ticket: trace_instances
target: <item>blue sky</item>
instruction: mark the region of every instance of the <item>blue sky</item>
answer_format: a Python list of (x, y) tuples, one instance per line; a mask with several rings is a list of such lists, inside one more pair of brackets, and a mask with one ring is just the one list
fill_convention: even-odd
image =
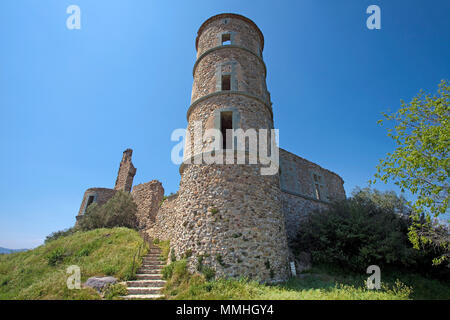
[[(340, 174), (344, 178), (347, 195), (356, 186), (366, 186), (373, 175), (379, 159), (394, 147), (383, 128), (376, 125), (382, 111), (397, 110), (401, 99), (409, 100), (421, 89), (435, 93), (439, 80), (450, 77), (450, 2), (445, 0), (423, 1), (402, 0), (390, 1), (341, 0), (255, 1), (231, 0), (226, 1), (72, 0), (1, 0), (0, 5), (0, 246), (13, 248), (32, 247), (41, 244), (47, 234), (73, 225), (85, 189), (92, 187), (113, 187), (123, 149), (134, 148), (133, 161), (137, 169), (135, 184), (157, 179), (162, 182), (167, 194), (178, 190), (179, 178), (178, 167), (170, 161), (170, 151), (176, 143), (169, 140), (173, 129), (186, 127), (186, 112), (189, 105), (192, 85), (192, 68), (195, 61), (195, 39), (198, 28), (210, 16), (225, 12), (240, 13), (252, 19), (261, 29), (265, 37), (264, 57), (268, 70), (267, 82), (273, 103), (275, 127), (280, 129), (280, 146)], [(66, 7), (76, 3), (81, 9), (81, 30), (66, 29)], [(366, 9), (371, 3), (381, 7), (381, 30), (368, 30)], [(394, 189), (392, 185), (375, 185), (381, 190)]]

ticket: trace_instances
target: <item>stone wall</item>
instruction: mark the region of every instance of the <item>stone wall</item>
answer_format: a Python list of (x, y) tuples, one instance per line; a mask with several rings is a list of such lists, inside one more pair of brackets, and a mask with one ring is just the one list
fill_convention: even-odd
[[(235, 129), (239, 128), (245, 131), (254, 128), (260, 128), (269, 129), (273, 128), (273, 123), (271, 119), (272, 115), (266, 105), (259, 101), (241, 94), (225, 93), (210, 98), (195, 105), (195, 106), (189, 114), (189, 124), (187, 128), (187, 133), (190, 137), (190, 150), (188, 144), (185, 149), (192, 152), (183, 154), (186, 161), (188, 157), (207, 151), (211, 151), (212, 140), (207, 140), (200, 144), (194, 145), (195, 131), (199, 130), (203, 133), (212, 128), (218, 128), (217, 123), (220, 118), (220, 110), (232, 110), (237, 122), (233, 124)], [(196, 124), (201, 122), (202, 127), (197, 128)]]
[(234, 48), (224, 46), (207, 55), (197, 62), (195, 72), (196, 77), (193, 86), (191, 102), (193, 102), (200, 97), (216, 92), (219, 79), (216, 78), (223, 72), (231, 72), (230, 65), (228, 62), (235, 62), (235, 67), (232, 74), (232, 80), (235, 80), (236, 85), (232, 87), (232, 91), (243, 91), (267, 100), (268, 96), (266, 93), (265, 80), (265, 66), (263, 61), (252, 53)]
[(182, 178), (178, 195), (169, 200), (164, 201), (156, 218), (154, 226), (146, 231), (151, 237), (171, 240), (171, 247), (178, 260), (189, 253), (188, 263), (190, 271), (197, 271), (198, 257), (203, 257), (203, 265), (213, 268), (217, 277), (239, 277), (244, 276), (263, 281), (278, 281), (286, 279), (289, 275), (288, 264), (288, 251), (284, 221), (281, 205), (281, 194), (278, 184), (278, 175), (268, 176), (260, 176), (260, 165), (186, 165), (183, 170)]
[(307, 214), (315, 210), (322, 210), (327, 208), (329, 203), (333, 201), (345, 199), (346, 195), (343, 186), (344, 182), (340, 176), (309, 161), (280, 148), (280, 183), (282, 194), (282, 198), (283, 210), (286, 222), (288, 242), (292, 242), (295, 237), (302, 220)]
[(133, 187), (131, 194), (137, 206), (138, 212), (137, 211), (138, 225), (138, 229), (144, 229), (150, 227), (155, 221), (156, 216), (158, 212), (160, 204), (163, 199), (164, 195), (164, 190), (161, 183), (156, 180), (154, 180), (147, 183), (140, 184)]
[(221, 14), (212, 17), (204, 22), (199, 29), (196, 41), (197, 54), (197, 58), (206, 52), (206, 51), (221, 45), (221, 35), (224, 33), (232, 33), (231, 41), (231, 45), (234, 45), (246, 48), (255, 54), (261, 57), (264, 44), (264, 36), (254, 22), (244, 16), (233, 14)]
[(89, 197), (92, 196), (94, 197), (94, 203), (101, 205), (105, 204), (108, 200), (112, 198), (116, 192), (117, 191), (113, 189), (103, 188), (90, 188), (85, 191), (81, 205), (77, 216), (77, 220), (84, 214)]
[(164, 201), (160, 202), (159, 209), (153, 224), (146, 230), (147, 233), (151, 238), (163, 240), (172, 240), (174, 236), (177, 223), (181, 220), (180, 216), (182, 213), (183, 206), (178, 202), (178, 194), (167, 197)]
[(130, 193), (132, 186), (134, 177), (136, 173), (136, 169), (133, 164), (131, 159), (132, 157), (132, 149), (128, 149), (123, 152), (123, 157), (121, 161), (115, 185), (115, 190), (122, 190)]

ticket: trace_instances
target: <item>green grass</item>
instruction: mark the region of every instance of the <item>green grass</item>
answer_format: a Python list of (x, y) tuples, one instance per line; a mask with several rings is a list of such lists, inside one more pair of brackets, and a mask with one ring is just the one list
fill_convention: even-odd
[(153, 244), (157, 246), (161, 249), (160, 261), (165, 262), (167, 261), (170, 251), (170, 241), (168, 240), (163, 241), (156, 238), (156, 239), (153, 240)]
[(395, 272), (389, 272), (382, 277), (382, 290), (367, 290), (365, 284), (368, 275), (344, 274), (325, 267), (312, 269), (309, 273), (304, 274), (299, 278), (292, 279), (287, 282), (276, 285), (266, 285), (244, 279), (238, 280), (230, 280), (220, 279), (213, 281), (206, 281), (204, 275), (192, 275), (187, 272), (186, 265), (186, 260), (180, 260), (166, 267), (163, 271), (167, 281), (164, 291), (168, 299), (201, 300), (215, 299), (220, 300), (248, 300), (257, 299), (280, 300), (392, 300), (427, 299), (450, 299), (450, 286), (433, 279), (428, 279), (416, 274), (406, 274)]
[[(89, 277), (110, 275), (122, 280), (132, 279), (134, 275), (132, 268), (133, 260), (138, 248), (144, 242), (136, 231), (125, 228), (114, 228), (112, 229), (98, 229), (86, 232), (77, 232), (72, 235), (56, 239), (33, 250), (0, 256), (0, 299), (101, 299), (100, 295), (95, 290), (88, 288), (69, 290), (66, 284), (69, 274), (66, 274), (66, 268), (71, 265), (78, 265), (81, 270), (81, 280), (83, 284)], [(107, 297), (112, 298), (115, 292), (120, 292), (124, 289), (117, 285), (108, 292)], [(139, 269), (142, 259), (137, 258), (134, 270)], [(147, 253), (147, 246), (146, 250), (141, 250), (141, 257)]]

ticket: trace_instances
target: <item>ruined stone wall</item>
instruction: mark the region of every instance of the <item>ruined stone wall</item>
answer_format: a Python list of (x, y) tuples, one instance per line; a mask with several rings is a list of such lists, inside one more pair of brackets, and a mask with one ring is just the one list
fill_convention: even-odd
[(124, 151), (122, 160), (121, 161), (115, 185), (115, 190), (122, 190), (130, 193), (132, 186), (134, 177), (136, 173), (136, 169), (133, 164), (131, 159), (132, 157), (132, 149), (128, 149)]
[(137, 207), (138, 229), (144, 229), (150, 227), (154, 222), (159, 209), (159, 206), (164, 196), (164, 190), (160, 181), (154, 180), (149, 182), (137, 185), (133, 187), (131, 194), (135, 203), (136, 203)]
[(103, 188), (90, 188), (85, 191), (83, 198), (77, 217), (77, 219), (84, 214), (84, 213), (89, 196), (94, 196), (94, 203), (101, 205), (105, 204), (108, 200), (112, 198), (116, 192), (117, 191), (113, 189)]
[(159, 209), (154, 221), (154, 222), (146, 231), (150, 238), (164, 240), (172, 240), (174, 237), (176, 225), (181, 221), (182, 209), (183, 209), (182, 205), (178, 201), (178, 194), (167, 197), (164, 201), (160, 202)]
[[(264, 281), (276, 281), (288, 278), (288, 253), (284, 220), (281, 211), (281, 193), (278, 187), (278, 175), (259, 176), (260, 165), (185, 165), (178, 195), (164, 202), (159, 211), (153, 227), (146, 231), (152, 237), (171, 241), (171, 247), (178, 260), (189, 252), (188, 264), (191, 272), (197, 271), (198, 257), (203, 256), (203, 264), (214, 269), (218, 277), (237, 277), (245, 276)], [(253, 188), (247, 186), (258, 186)]]
[(340, 176), (309, 161), (280, 148), (280, 183), (282, 194), (282, 201), (287, 230), (288, 241), (291, 242), (295, 237), (303, 218), (309, 213), (315, 210), (322, 210), (327, 208), (330, 202), (337, 200), (345, 199), (345, 191), (343, 187), (344, 182)]

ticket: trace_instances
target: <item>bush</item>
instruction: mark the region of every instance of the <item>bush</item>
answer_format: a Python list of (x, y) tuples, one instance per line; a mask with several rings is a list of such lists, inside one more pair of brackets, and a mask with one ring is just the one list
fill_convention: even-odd
[(113, 197), (105, 204), (101, 206), (95, 203), (90, 205), (87, 209), (83, 217), (79, 221), (78, 225), (81, 230), (90, 230), (98, 228), (102, 228), (125, 227), (135, 229), (137, 226), (137, 207), (129, 193), (122, 191), (117, 191)]
[(167, 280), (172, 279), (176, 279), (181, 278), (188, 274), (187, 267), (187, 262), (186, 258), (181, 260), (177, 261), (171, 263), (163, 268), (162, 271), (163, 278)]
[(68, 236), (72, 234), (76, 231), (74, 227), (70, 228), (54, 232), (47, 236), (45, 240), (45, 243), (55, 240), (62, 237)]
[(352, 193), (352, 197), (344, 201), (332, 204), (328, 210), (310, 214), (299, 230), (295, 245), (296, 251), (300, 252), (302, 248), (306, 248), (311, 253), (312, 261), (319, 264), (333, 264), (343, 268), (348, 268), (355, 271), (364, 272), (369, 265), (407, 267), (422, 265), (426, 267), (426, 264), (421, 264), (426, 254), (414, 249), (408, 239), (408, 228), (411, 224), (410, 214), (412, 210), (407, 206), (405, 198), (396, 196), (394, 192), (382, 192), (368, 189), (357, 189)]
[(108, 300), (112, 300), (118, 298), (118, 297), (127, 295), (127, 288), (124, 284), (118, 283), (114, 284), (108, 285), (104, 291), (104, 298)]
[(65, 256), (65, 250), (62, 248), (57, 248), (52, 251), (46, 256), (48, 264), (49, 265), (51, 266), (55, 266), (63, 261)]

